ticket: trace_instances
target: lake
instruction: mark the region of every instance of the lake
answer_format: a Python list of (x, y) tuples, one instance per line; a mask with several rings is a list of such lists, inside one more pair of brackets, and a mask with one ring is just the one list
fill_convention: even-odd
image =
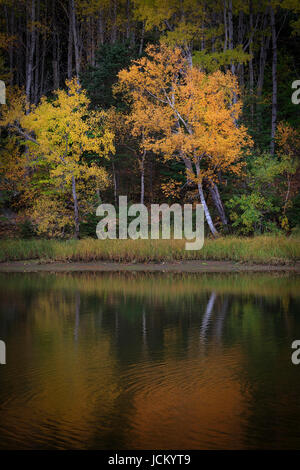
[(300, 339), (300, 277), (292, 274), (241, 274), (92, 273), (62, 273), (0, 274), (0, 339), (6, 342), (6, 365), (0, 365), (0, 449), (203, 449), (300, 448), (300, 365), (294, 365), (291, 360), (293, 340)]

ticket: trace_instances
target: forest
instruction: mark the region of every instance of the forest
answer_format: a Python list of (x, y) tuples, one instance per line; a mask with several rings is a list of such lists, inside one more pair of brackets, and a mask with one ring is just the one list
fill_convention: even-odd
[(272, 234), (279, 237), (291, 237), (300, 232), (300, 103), (300, 2), (294, 0), (0, 0), (0, 79), (6, 84), (6, 104), (0, 104), (0, 235), (2, 239), (74, 239), (96, 238), (96, 207), (103, 202), (117, 205), (119, 195), (126, 195), (131, 203), (203, 204), (207, 236), (212, 239)]

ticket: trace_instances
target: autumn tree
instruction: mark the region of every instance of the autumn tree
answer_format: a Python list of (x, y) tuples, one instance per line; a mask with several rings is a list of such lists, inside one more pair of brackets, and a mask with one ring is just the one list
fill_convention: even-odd
[(189, 67), (180, 49), (163, 46), (159, 49), (150, 45), (147, 50), (147, 56), (137, 61), (127, 70), (121, 71), (119, 75), (119, 87), (130, 93), (132, 105), (132, 118), (140, 130), (147, 129), (147, 134), (144, 134), (143, 148), (162, 154), (165, 159), (181, 159), (186, 166), (187, 179), (196, 183), (201, 201), (203, 205), (207, 222), (213, 235), (218, 235), (212, 219), (203, 190), (203, 182), (213, 187), (220, 173), (229, 171), (238, 175), (241, 169), (242, 148), (251, 142), (244, 127), (237, 125), (241, 110), (241, 104), (238, 100), (233, 104), (233, 95), (238, 96), (239, 92), (237, 82), (230, 72), (225, 74), (218, 71), (209, 75), (194, 67)]
[(278, 155), (280, 159), (282, 172), (281, 171), (283, 182), (283, 189), (281, 193), (283, 202), (282, 207), (282, 218), (281, 222), (283, 227), (288, 226), (289, 228), (289, 222), (287, 216), (287, 211), (293, 207), (293, 200), (300, 188), (300, 162), (299, 158), (300, 150), (300, 139), (299, 130), (292, 127), (289, 123), (279, 122), (276, 139), (279, 148)]
[(54, 94), (54, 99), (42, 98), (40, 104), (27, 113), (21, 99), (10, 106), (4, 114), (1, 124), (22, 138), (28, 148), (26, 157), (29, 161), (28, 165), (33, 169), (47, 167), (50, 182), (58, 188), (62, 187), (71, 192), (73, 200), (75, 235), (76, 239), (79, 234), (79, 225), (80, 219), (77, 187), (83, 184), (87, 184), (94, 180), (94, 190), (105, 187), (108, 182), (107, 172), (100, 166), (95, 163), (89, 164), (85, 161), (85, 155), (91, 152), (96, 153), (100, 159), (114, 152), (113, 139), (113, 134), (105, 125), (105, 113), (101, 111), (90, 111), (89, 107), (90, 103), (85, 91), (80, 87), (77, 80), (66, 81), (67, 90), (57, 90)]

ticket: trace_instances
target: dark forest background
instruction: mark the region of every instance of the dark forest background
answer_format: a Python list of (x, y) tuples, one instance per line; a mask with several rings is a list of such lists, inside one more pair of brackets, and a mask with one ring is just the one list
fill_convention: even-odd
[[(300, 79), (300, 5), (298, 0), (153, 0), (0, 0), (0, 77), (7, 86), (8, 106), (10, 96), (23, 92), (29, 107), (38, 105), (42, 96), (52, 101), (54, 90), (65, 89), (66, 80), (76, 77), (87, 92), (91, 110), (115, 111), (109, 116), (123, 116), (130, 113), (130, 106), (122, 94), (113, 92), (120, 70), (129, 67), (132, 61), (141, 58), (149, 44), (165, 43), (170, 47), (179, 47), (187, 61), (209, 74), (217, 70), (232, 72), (238, 79), (243, 107), (241, 123), (245, 125), (255, 144), (244, 158), (245, 170), (239, 178), (229, 173), (220, 175), (216, 184), (226, 216), (226, 230), (242, 234), (269, 232), (290, 232), (300, 226), (300, 180), (299, 163), (300, 141), (299, 137), (300, 105), (292, 103), (293, 82)], [(189, 202), (197, 200), (197, 192), (193, 186), (186, 184), (184, 167), (179, 160), (166, 160), (158, 153), (148, 152), (142, 168), (138, 152), (138, 139), (123, 127), (121, 121), (113, 123), (115, 154), (101, 162), (109, 176), (110, 184), (101, 190), (100, 200), (114, 203), (120, 195), (127, 195), (130, 202), (139, 202), (141, 198), (141, 171), (143, 172), (144, 190), (143, 199), (146, 204), (157, 202)], [(26, 145), (6, 126), (2, 126), (0, 156), (0, 184), (1, 236), (33, 236), (39, 233), (48, 236), (67, 236), (72, 232), (67, 223), (65, 228), (38, 227), (39, 219), (38, 211), (46, 210), (47, 204), (38, 209), (35, 202), (42, 197), (54, 198), (42, 174), (26, 169)], [(96, 219), (94, 210), (96, 202), (82, 208), (80, 218), (80, 236), (94, 236)], [(209, 185), (204, 185), (205, 195), (216, 225), (220, 231), (225, 229)], [(96, 160), (89, 154), (82, 157), (88, 163)], [(71, 207), (71, 203), (65, 195), (65, 208)], [(282, 135), (280, 142), (276, 139), (280, 127)], [(58, 211), (56, 218), (62, 217)]]

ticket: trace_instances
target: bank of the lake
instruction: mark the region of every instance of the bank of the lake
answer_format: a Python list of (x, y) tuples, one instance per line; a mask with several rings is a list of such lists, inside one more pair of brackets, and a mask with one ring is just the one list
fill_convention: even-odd
[[(57, 263), (116, 263), (120, 270), (120, 263), (133, 263), (137, 270), (139, 264), (147, 265), (142, 268), (148, 271), (148, 263), (175, 263), (175, 267), (181, 266), (180, 270), (185, 270), (186, 262), (189, 262), (188, 266), (202, 270), (207, 262), (231, 262), (230, 270), (234, 268), (241, 268), (241, 264), (272, 266), (294, 266), (300, 259), (300, 236), (283, 236), (267, 235), (252, 237), (236, 237), (232, 236), (222, 237), (215, 240), (207, 238), (202, 249), (190, 251), (185, 250), (185, 240), (103, 240), (87, 239), (62, 241), (56, 240), (43, 240), (37, 239), (27, 240), (13, 239), (0, 241), (0, 263), (6, 263), (28, 261), (40, 264)], [(150, 266), (150, 270), (161, 270), (165, 267)], [(104, 264), (101, 270), (107, 270)], [(224, 264), (222, 270), (226, 269)]]
[(236, 263), (228, 261), (207, 261), (205, 262), (197, 260), (191, 261), (186, 261), (150, 263), (129, 263), (107, 262), (69, 262), (59, 263), (55, 262), (49, 263), (42, 263), (36, 260), (30, 260), (26, 261), (16, 261), (0, 263), (0, 272), (13, 273), (50, 272), (56, 273), (77, 272), (130, 272), (151, 273), (155, 272), (166, 273), (229, 273), (246, 272), (253, 273), (266, 272), (281, 273), (286, 272), (291, 273), (300, 274), (300, 261), (293, 264), (272, 265), (264, 264)]

